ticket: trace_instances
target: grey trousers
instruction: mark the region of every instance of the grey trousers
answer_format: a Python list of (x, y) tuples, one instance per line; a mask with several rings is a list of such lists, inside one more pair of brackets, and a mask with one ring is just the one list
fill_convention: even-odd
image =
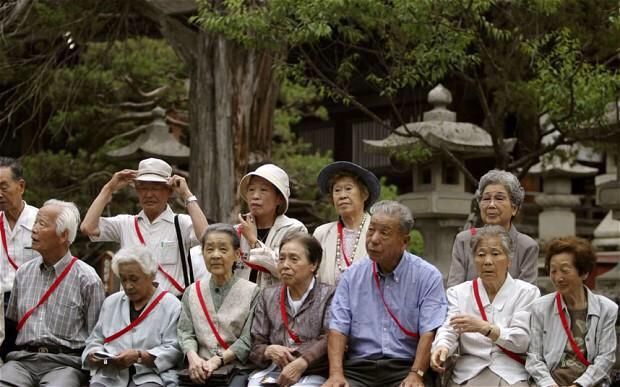
[(471, 386), (478, 386), (501, 387), (528, 387), (530, 386), (529, 382), (525, 381), (521, 381), (514, 384), (510, 384), (499, 376), (493, 372), (487, 367), (478, 374), (463, 384), (459, 385), (451, 381), (448, 383), (448, 387)]
[(23, 351), (14, 351), (7, 355), (7, 361), (0, 369), (0, 387), (32, 387), (36, 386), (47, 387), (79, 387), (85, 383), (87, 379), (87, 375), (81, 370), (81, 360), (79, 356), (60, 354), (35, 353)]
[[(344, 376), (351, 387), (398, 387), (401, 383), (409, 374), (413, 361), (410, 359), (380, 359), (376, 360), (358, 359), (344, 360)], [(433, 382), (429, 372), (424, 378), (425, 386), (429, 387), (433, 386)]]

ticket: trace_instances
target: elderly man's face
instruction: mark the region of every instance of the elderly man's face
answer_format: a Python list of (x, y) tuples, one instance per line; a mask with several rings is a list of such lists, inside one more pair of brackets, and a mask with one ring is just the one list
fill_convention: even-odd
[(10, 211), (21, 206), (22, 198), (25, 188), (25, 183), (23, 179), (15, 180), (11, 170), (9, 167), (0, 167), (0, 211)]
[(118, 269), (122, 287), (130, 301), (134, 303), (141, 303), (147, 301), (152, 293), (154, 276), (146, 274), (138, 263), (134, 262), (119, 264)]
[(135, 187), (139, 200), (141, 206), (145, 212), (159, 214), (163, 212), (172, 193), (171, 188), (166, 183), (154, 182), (135, 181)]
[(398, 218), (388, 216), (384, 214), (379, 213), (372, 215), (368, 230), (366, 237), (366, 248), (370, 258), (380, 265), (383, 262), (397, 259), (402, 256), (409, 241), (409, 235), (401, 230)]
[[(40, 253), (43, 258), (45, 258), (51, 254), (55, 254), (65, 249), (68, 245), (68, 233), (66, 230), (60, 235), (57, 234), (56, 227), (56, 221), (61, 210), (58, 206), (49, 205), (40, 208), (35, 219), (32, 231), (32, 248)], [(52, 258), (59, 258), (57, 257), (49, 257)]]

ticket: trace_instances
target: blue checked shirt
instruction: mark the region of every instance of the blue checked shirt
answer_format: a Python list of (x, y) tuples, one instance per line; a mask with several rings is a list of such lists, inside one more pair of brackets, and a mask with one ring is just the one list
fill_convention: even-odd
[[(371, 359), (390, 358), (411, 360), (415, 355), (417, 347), (417, 339), (405, 335), (387, 312), (375, 283), (372, 270), (373, 261), (368, 259), (353, 265), (342, 274), (332, 304), (330, 314), (330, 328), (348, 336), (348, 347), (347, 358), (352, 359)], [(384, 275), (377, 269), (384, 298), (390, 309), (406, 329), (420, 335), (434, 330), (441, 326), (447, 313), (447, 306), (441, 273), (433, 265), (410, 253), (404, 252), (400, 262), (392, 273)]]

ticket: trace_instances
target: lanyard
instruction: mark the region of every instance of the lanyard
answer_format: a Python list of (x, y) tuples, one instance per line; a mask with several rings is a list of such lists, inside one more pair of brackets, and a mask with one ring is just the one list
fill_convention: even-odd
[(282, 285), (280, 297), (280, 311), (282, 320), (285, 327), (291, 339), (297, 344), (301, 344), (302, 342), (299, 337), (289, 326), (288, 321), (288, 317), (286, 311), (285, 300), (286, 290), (286, 286)]
[(152, 311), (158, 304), (168, 291), (163, 291), (137, 318), (124, 328), (117, 332), (109, 336), (104, 339), (104, 343), (109, 343), (117, 339), (140, 324)]
[(225, 342), (219, 333), (215, 325), (212, 320), (203, 297), (201, 289), (201, 282), (200, 280), (196, 282), (196, 290), (198, 298), (204, 314), (215, 337), (218, 342), (225, 350), (229, 348), (229, 344)]
[(555, 299), (558, 313), (559, 313), (562, 325), (574, 353), (581, 363), (583, 363), (586, 367), (590, 365), (590, 363), (585, 356), (575, 341), (562, 308), (561, 294), (557, 291)]
[[(473, 289), (475, 298), (480, 314), (484, 321), (488, 322), (486, 313), (483, 307), (479, 292), (478, 278), (473, 280)], [(511, 351), (501, 346), (497, 345), (507, 356), (516, 361), (522, 364), (525, 364), (525, 360), (518, 354)]]
[(379, 277), (377, 273), (376, 266), (377, 266), (376, 262), (373, 262), (372, 267), (374, 280), (378, 291), (380, 295), (385, 308), (392, 319), (397, 325), (404, 334), (410, 337), (417, 338), (420, 334), (408, 330), (404, 327), (393, 313), (385, 301), (385, 299), (380, 287)]
[[(158, 269), (171, 284), (181, 293), (185, 292), (185, 288), (178, 283), (173, 276), (166, 272), (160, 264), (158, 264)], [(134, 227), (137, 235), (142, 245), (146, 245), (145, 241), (140, 230), (138, 222), (138, 219), (137, 215), (134, 219)]]
[(18, 269), (18, 265), (16, 263), (9, 254), (4, 223), (4, 213), (0, 213), (0, 233), (3, 247), (4, 247), (8, 261), (12, 267), (16, 270)]
[[(259, 265), (250, 263), (249, 261), (242, 256), (241, 261), (247, 266), (254, 270), (256, 270), (265, 273), (270, 273), (269, 270)], [(242, 237), (242, 225), (237, 226), (237, 233), (240, 240)]]
[(64, 279), (67, 275), (75, 263), (78, 259), (76, 257), (72, 257), (72, 259), (65, 269), (61, 273), (43, 295), (36, 305), (27, 311), (22, 317), (18, 323), (16, 330), (19, 332), (28, 319), (34, 312), (35, 310), (46, 302), (49, 297), (56, 289)]
[(344, 259), (347, 266), (348, 268), (351, 264), (351, 262), (347, 256), (345, 252), (344, 244), (343, 231), (343, 226), (341, 221), (338, 221), (337, 228), (338, 236), (340, 243), (340, 245), (341, 253)]

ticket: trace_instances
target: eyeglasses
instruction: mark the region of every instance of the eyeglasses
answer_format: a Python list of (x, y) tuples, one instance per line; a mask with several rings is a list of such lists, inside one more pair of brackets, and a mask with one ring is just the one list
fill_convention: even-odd
[(503, 204), (509, 202), (509, 198), (507, 196), (503, 195), (499, 194), (501, 195), (490, 196), (492, 195), (487, 196), (483, 196), (480, 201), (481, 205), (483, 206), (487, 206), (494, 202), (497, 204)]

